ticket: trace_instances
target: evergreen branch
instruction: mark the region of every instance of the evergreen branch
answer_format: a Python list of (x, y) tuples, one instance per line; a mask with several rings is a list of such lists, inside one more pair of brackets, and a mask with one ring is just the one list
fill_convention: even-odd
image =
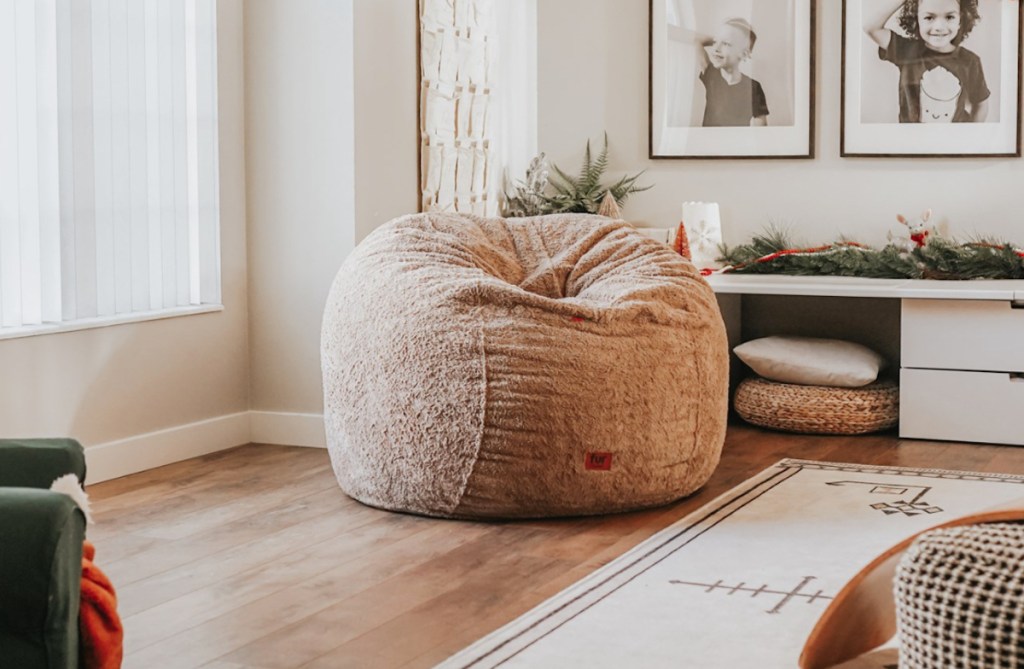
[(981, 279), (1024, 279), (1024, 252), (1014, 245), (998, 241), (977, 240), (964, 243), (939, 237), (924, 246), (914, 246), (908, 250), (904, 245), (891, 243), (880, 249), (868, 247), (846, 239), (819, 247), (803, 248), (792, 243), (788, 234), (772, 226), (763, 233), (754, 236), (749, 243), (733, 247), (721, 246), (719, 260), (729, 266), (726, 271), (733, 273), (849, 276), (872, 278), (894, 278), (956, 280)]

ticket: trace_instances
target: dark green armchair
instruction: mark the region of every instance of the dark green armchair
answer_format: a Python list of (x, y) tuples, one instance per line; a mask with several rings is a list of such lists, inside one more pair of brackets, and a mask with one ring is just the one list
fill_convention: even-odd
[(78, 668), (79, 646), (78, 617), (80, 600), (82, 547), (85, 531), (85, 518), (78, 506), (66, 495), (48, 490), (53, 481), (64, 474), (73, 473), (84, 483), (85, 465), (83, 449), (77, 441), (69, 439), (0, 440), (0, 666), (22, 669), (74, 669)]

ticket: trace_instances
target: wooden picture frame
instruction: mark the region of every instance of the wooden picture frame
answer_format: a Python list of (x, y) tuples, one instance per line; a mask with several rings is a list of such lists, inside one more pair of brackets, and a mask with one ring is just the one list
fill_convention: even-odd
[(649, 13), (649, 157), (653, 159), (773, 159), (814, 157), (815, 2), (811, 0), (759, 0), (755, 3), (738, 0), (650, 0)]
[(899, 0), (843, 0), (842, 77), (840, 154), (845, 157), (966, 158), (1021, 157), (1021, 46), (1022, 22), (1021, 0), (976, 0), (977, 16), (959, 0), (934, 0), (935, 5), (918, 5), (919, 12), (905, 12)]

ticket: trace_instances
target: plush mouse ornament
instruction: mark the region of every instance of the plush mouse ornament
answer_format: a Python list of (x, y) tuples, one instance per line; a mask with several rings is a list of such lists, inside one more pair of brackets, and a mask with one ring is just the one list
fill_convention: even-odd
[(925, 246), (931, 230), (927, 227), (927, 223), (930, 218), (932, 213), (932, 209), (926, 209), (919, 218), (910, 220), (900, 214), (897, 215), (897, 220), (908, 228), (909, 236), (909, 243), (905, 243), (908, 249), (920, 248)]

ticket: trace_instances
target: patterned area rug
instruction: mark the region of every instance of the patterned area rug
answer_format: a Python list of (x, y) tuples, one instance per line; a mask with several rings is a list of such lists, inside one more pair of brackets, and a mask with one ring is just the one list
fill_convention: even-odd
[[(944, 521), (1024, 497), (1024, 476), (1002, 475), (784, 460), (725, 494), (544, 603), (439, 665), (445, 669), (497, 667), (564, 668), (672, 667), (793, 669), (807, 636), (835, 593), (876, 555), (907, 536)], [(894, 666), (894, 652), (880, 652), (850, 664), (850, 669), (881, 669)]]

